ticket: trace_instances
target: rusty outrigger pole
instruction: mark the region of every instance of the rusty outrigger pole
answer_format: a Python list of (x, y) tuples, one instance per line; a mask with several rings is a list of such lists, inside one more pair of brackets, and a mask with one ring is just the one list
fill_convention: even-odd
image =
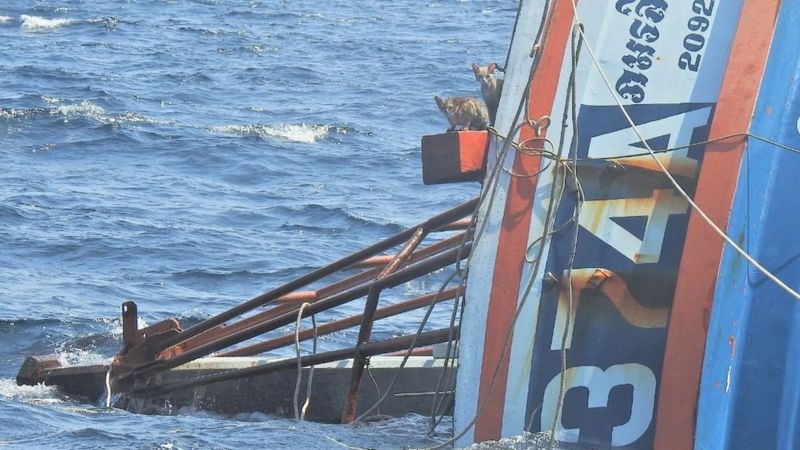
[[(460, 297), (463, 289), (442, 287), (438, 292), (421, 295), (413, 299), (379, 307), (382, 291), (408, 282), (454, 264), (468, 257), (472, 242), (472, 216), (477, 204), (476, 198), (411, 228), (280, 286), (184, 330), (176, 319), (168, 319), (138, 330), (137, 305), (126, 301), (122, 306), (123, 346), (110, 366), (62, 367), (54, 360), (28, 358), (17, 382), (28, 384), (42, 382), (73, 387), (77, 374), (82, 373), (95, 380), (109, 376), (114, 391), (147, 398), (176, 394), (180, 391), (230, 380), (269, 376), (301, 367), (347, 361), (351, 366), (336, 371), (340, 413), (335, 420), (351, 422), (359, 407), (359, 388), (368, 358), (402, 351), (409, 354), (420, 347), (447, 342), (457, 336), (457, 327), (375, 341), (370, 340), (374, 321)], [(236, 365), (231, 357), (251, 358), (305, 339), (359, 326), (358, 337), (352, 347), (280, 360), (261, 359)], [(364, 298), (364, 313), (329, 321), (312, 330), (306, 329), (254, 343), (245, 342), (296, 322), (300, 319)], [(189, 379), (184, 376), (188, 366), (220, 368), (200, 371)], [(449, 236), (426, 244), (427, 237), (436, 232), (450, 232)], [(346, 275), (336, 277), (324, 284), (327, 278), (338, 273)], [(306, 287), (313, 283), (323, 285), (310, 290)], [(215, 392), (227, 392), (224, 387), (214, 387)], [(382, 254), (398, 247), (393, 255)], [(96, 396), (99, 389), (95, 386), (91, 392)], [(412, 382), (405, 390), (416, 387)]]

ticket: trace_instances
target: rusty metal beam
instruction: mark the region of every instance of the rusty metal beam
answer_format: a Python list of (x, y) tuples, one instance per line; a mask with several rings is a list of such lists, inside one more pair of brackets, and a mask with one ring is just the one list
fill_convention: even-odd
[(466, 230), (470, 225), (473, 219), (469, 218), (463, 218), (450, 223), (439, 228), (433, 231), (437, 232), (442, 231)]
[[(380, 289), (396, 286), (414, 279), (422, 275), (444, 267), (468, 256), (471, 243), (466, 243), (464, 249), (455, 248), (409, 266), (382, 279), (365, 286), (360, 286), (314, 303), (305, 309), (303, 318), (343, 304), (367, 294), (372, 286)], [(155, 373), (172, 368), (259, 335), (294, 322), (297, 318), (293, 311), (206, 344), (170, 359), (153, 361), (140, 365), (121, 377), (121, 379), (127, 379)]]
[(296, 291), (280, 297), (275, 301), (278, 303), (293, 303), (312, 302), (318, 300), (318, 295), (317, 291)]
[[(381, 290), (377, 283), (370, 287), (364, 309), (363, 317), (356, 345), (356, 351), (354, 355), (349, 388), (342, 414), (342, 423), (351, 423), (354, 419), (357, 405), (358, 391), (363, 373), (366, 356), (359, 350), (369, 342)], [(386, 278), (405, 262), (413, 251), (419, 244), (426, 234), (426, 229), (418, 228), (415, 233), (393, 259), (382, 271), (375, 280), (379, 282)]]
[[(165, 349), (158, 355), (157, 359), (169, 359), (206, 344), (276, 317), (290, 311), (296, 312), (302, 302), (311, 302), (326, 298), (365, 283), (373, 282), (385, 268), (378, 267), (360, 273), (315, 291), (296, 291), (276, 299), (280, 304), (268, 310), (243, 319), (235, 323), (219, 326)], [(463, 241), (465, 234), (462, 233), (411, 253), (405, 262), (415, 262), (458, 245)]]
[[(298, 358), (287, 358), (287, 359), (247, 368), (232, 370), (187, 381), (154, 387), (148, 386), (133, 391), (132, 393), (153, 396), (162, 395), (169, 392), (196, 387), (229, 380), (261, 375), (272, 372), (296, 367)], [(368, 343), (361, 347), (360, 352), (366, 356), (372, 356), (400, 351), (407, 350), (416, 338), (415, 348), (446, 342), (450, 337), (458, 334), (458, 326), (413, 335), (408, 335), (383, 341)], [(354, 347), (299, 357), (300, 365), (304, 367), (345, 359), (353, 356), (357, 350)]]
[(278, 298), (331, 274), (350, 266), (370, 256), (393, 247), (408, 240), (415, 232), (417, 228), (433, 230), (472, 213), (478, 202), (477, 197), (430, 219), (416, 227), (411, 228), (314, 271), (219, 314), (203, 321), (162, 342), (162, 349), (169, 347), (186, 340), (242, 314), (271, 302)]
[(141, 336), (138, 332), (138, 312), (136, 303), (132, 301), (127, 301), (122, 304), (122, 311), (123, 345), (121, 353), (125, 352), (129, 349), (139, 344), (141, 340)]
[(371, 267), (380, 266), (384, 266), (389, 263), (390, 263), (393, 258), (393, 255), (377, 255), (365, 259), (355, 264), (350, 267), (356, 268)]
[(223, 324), (206, 331), (198, 335), (165, 349), (158, 355), (157, 359), (162, 360), (169, 359), (229, 335), (270, 319), (277, 317), (290, 311), (296, 311), (298, 305), (292, 304), (279, 304), (267, 310), (229, 325)]
[[(319, 298), (325, 298), (376, 278), (383, 269), (380, 267), (375, 267), (352, 276), (340, 281), (319, 289), (317, 292)], [(460, 245), (464, 238), (464, 233), (462, 233), (415, 251), (411, 256), (408, 261), (410, 263), (416, 262)]]
[[(440, 296), (436, 293), (428, 294), (417, 298), (378, 309), (375, 314), (375, 321), (410, 311), (429, 305), (433, 302), (437, 303), (455, 298), (458, 293), (459, 288), (453, 288), (443, 291)], [(217, 355), (222, 357), (237, 356), (250, 356), (280, 348), (295, 342), (295, 335), (292, 333), (263, 342)], [(317, 328), (317, 335), (321, 336), (352, 327), (363, 322), (363, 313), (324, 324)], [(313, 337), (313, 329), (307, 329), (299, 332), (299, 340), (304, 341)]]

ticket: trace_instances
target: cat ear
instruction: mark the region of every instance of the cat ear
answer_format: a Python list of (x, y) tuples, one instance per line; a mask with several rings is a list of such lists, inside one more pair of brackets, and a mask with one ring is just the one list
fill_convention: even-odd
[(487, 70), (488, 73), (494, 73), (497, 67), (497, 65), (496, 63), (492, 63), (488, 65)]
[(474, 63), (472, 65), (472, 69), (475, 74), (478, 74), (480, 70), (480, 66), (478, 64)]
[(434, 99), (437, 105), (441, 108), (443, 103), (441, 98), (437, 96), (434, 96)]

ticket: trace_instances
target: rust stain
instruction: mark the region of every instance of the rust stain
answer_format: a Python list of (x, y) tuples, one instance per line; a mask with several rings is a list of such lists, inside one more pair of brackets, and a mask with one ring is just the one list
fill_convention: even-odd
[[(669, 154), (658, 154), (659, 161), (666, 166), (669, 172), (674, 175), (689, 177), (694, 177), (697, 172), (697, 161), (691, 158)], [(653, 159), (651, 155), (615, 159), (611, 161), (621, 164), (623, 168), (630, 167), (634, 167), (655, 172), (661, 173), (661, 168)]]
[(728, 342), (730, 347), (730, 358), (734, 360), (735, 354), (735, 345), (736, 343), (735, 338), (732, 334), (731, 336), (730, 334)]
[[(634, 297), (621, 277), (609, 270), (603, 269), (586, 268), (586, 269), (572, 269), (572, 280), (573, 290), (577, 292), (586, 287), (593, 287), (603, 293), (615, 306), (624, 319), (636, 327), (645, 328), (661, 328), (666, 326), (669, 313), (669, 309), (663, 308), (650, 308), (642, 306)], [(569, 299), (564, 286), (559, 299), (563, 301)], [(573, 307), (577, 308), (577, 301)]]
[(766, 111), (768, 115), (772, 115), (773, 111), (774, 113), (774, 108), (770, 105), (769, 104), (766, 108)]

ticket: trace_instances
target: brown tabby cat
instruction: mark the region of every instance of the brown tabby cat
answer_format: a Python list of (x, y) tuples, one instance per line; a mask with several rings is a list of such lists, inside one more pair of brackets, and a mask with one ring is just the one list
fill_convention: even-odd
[(495, 78), (495, 72), (497, 67), (496, 63), (491, 63), (486, 67), (482, 67), (477, 64), (473, 63), (472, 67), (476, 80), (480, 82), (482, 96), (487, 106), (491, 124), (494, 125), (500, 98), (503, 86), (503, 80)]
[(451, 132), (460, 126), (462, 130), (481, 130), (486, 129), (489, 124), (488, 112), (482, 103), (478, 99), (467, 97), (455, 97), (446, 99), (442, 99), (438, 96), (434, 98), (439, 108), (446, 117), (450, 125), (446, 132)]

